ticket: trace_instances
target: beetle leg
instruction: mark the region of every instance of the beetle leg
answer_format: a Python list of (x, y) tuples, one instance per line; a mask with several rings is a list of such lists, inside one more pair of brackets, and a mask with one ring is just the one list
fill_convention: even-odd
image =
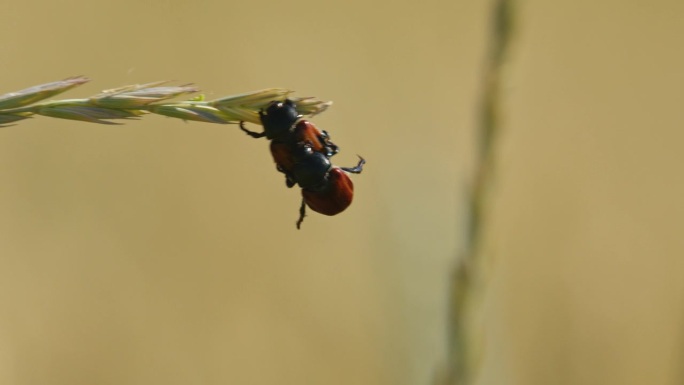
[(365, 163), (365, 159), (360, 156), (359, 157), (359, 162), (356, 167), (351, 168), (341, 167), (341, 169), (347, 172), (352, 173), (358, 174), (362, 172), (363, 166)]
[(319, 136), (318, 138), (320, 143), (322, 144), (325, 150), (325, 155), (329, 158), (333, 156), (338, 153), (339, 149), (340, 148), (336, 145), (331, 141), (330, 142), (330, 137), (327, 131), (323, 130)]
[(244, 124), (245, 122), (244, 121), (240, 121), (239, 126), (241, 130), (250, 136), (254, 138), (260, 138), (266, 136), (266, 133), (264, 132), (260, 133), (252, 131), (249, 130), (245, 128)]
[(286, 182), (286, 186), (289, 188), (293, 187), (296, 183), (292, 174), (285, 170), (280, 164), (276, 164), (276, 170), (284, 174), (285, 174)]
[(306, 205), (304, 199), (302, 199), (302, 201), (299, 212), (300, 214), (300, 216), (296, 224), (298, 230), (299, 229), (301, 228), (301, 223), (303, 222), (305, 215), (306, 217), (305, 211), (306, 213)]
[(296, 183), (289, 175), (286, 175), (286, 185), (288, 188), (292, 188)]

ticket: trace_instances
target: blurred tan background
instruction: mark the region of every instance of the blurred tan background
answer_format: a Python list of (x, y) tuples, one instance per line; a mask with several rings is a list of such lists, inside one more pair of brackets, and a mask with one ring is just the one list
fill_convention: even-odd
[[(343, 150), (334, 160), (341, 165), (353, 165), (357, 153), (369, 160), (365, 173), (354, 177), (357, 195), (350, 209), (337, 217), (308, 216), (300, 232), (295, 229), (300, 193), (286, 189), (270, 158), (266, 141), (251, 140), (234, 126), (190, 123), (154, 116), (115, 127), (37, 117), (0, 131), (0, 384), (408, 384), (430, 384), (445, 359), (447, 282), (461, 244), (464, 183), (470, 168), (482, 66), (488, 36), (489, 2), (435, 0), (412, 3), (388, 1), (135, 1), (103, 2), (75, 1), (4, 4), (0, 35), (0, 62), (4, 71), (0, 94), (81, 73), (94, 80), (62, 97), (85, 97), (106, 88), (165, 79), (195, 83), (210, 98), (270, 87), (284, 87), (335, 102), (331, 109), (314, 119)], [(505, 128), (499, 140), (496, 191), (487, 224), (486, 249), (496, 262), (488, 279), (484, 307), (486, 344), (480, 384), (679, 384), (684, 381), (682, 320), (684, 239), (681, 235), (684, 188), (681, 169), (684, 114), (683, 2), (679, 1), (528, 1), (518, 3), (518, 29), (504, 97)]]

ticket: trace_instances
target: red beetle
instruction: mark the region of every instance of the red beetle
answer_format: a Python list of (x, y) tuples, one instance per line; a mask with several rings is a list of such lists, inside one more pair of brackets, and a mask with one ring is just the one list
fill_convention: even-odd
[(357, 166), (350, 168), (333, 166), (328, 158), (319, 152), (315, 152), (308, 143), (300, 143), (301, 147), (292, 151), (294, 162), (290, 170), (292, 181), (298, 184), (302, 189), (303, 200), (300, 209), (300, 216), (296, 224), (299, 229), (304, 218), (307, 204), (313, 210), (322, 214), (332, 216), (344, 211), (351, 204), (353, 197), (353, 184), (347, 173), (361, 173), (366, 160), (361, 157)]
[(300, 216), (297, 222), (298, 230), (304, 218), (307, 204), (312, 210), (325, 215), (335, 215), (343, 211), (351, 204), (353, 197), (353, 184), (347, 173), (361, 173), (365, 160), (361, 157), (356, 167), (350, 168), (332, 166), (330, 158), (338, 152), (338, 147), (330, 141), (327, 132), (319, 130), (314, 124), (301, 118), (297, 111), (294, 102), (288, 99), (283, 102), (274, 101), (265, 110), (260, 111), (260, 118), (265, 132), (258, 133), (247, 130), (241, 121), (240, 128), (249, 135), (255, 138), (266, 137), (271, 140), (270, 149), (278, 170), (285, 174), (288, 188), (298, 184), (302, 191), (303, 200), (300, 209)]

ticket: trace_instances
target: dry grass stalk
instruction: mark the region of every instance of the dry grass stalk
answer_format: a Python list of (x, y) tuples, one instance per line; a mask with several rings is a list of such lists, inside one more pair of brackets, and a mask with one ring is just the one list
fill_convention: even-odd
[(451, 278), (448, 365), (436, 382), (452, 385), (466, 385), (475, 382), (479, 370), (483, 347), (483, 336), (478, 321), (486, 278), (483, 269), (486, 259), (483, 250), (484, 223), (486, 219), (495, 163), (495, 146), (501, 127), (501, 90), (505, 75), (504, 70), (513, 34), (513, 0), (494, 0), (489, 55), (486, 60), (480, 105), (480, 119), (476, 128), (479, 141), (476, 150), (473, 171), (466, 204), (465, 239), (462, 252)]

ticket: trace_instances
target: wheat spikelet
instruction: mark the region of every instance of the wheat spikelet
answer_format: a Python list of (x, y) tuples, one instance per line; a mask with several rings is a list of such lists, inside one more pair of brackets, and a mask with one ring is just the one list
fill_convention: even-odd
[(289, 96), (293, 91), (279, 88), (271, 88), (207, 101), (201, 96), (178, 102), (166, 102), (179, 96), (198, 92), (199, 89), (190, 84), (175, 86), (167, 85), (165, 81), (136, 85), (130, 85), (104, 91), (88, 98), (43, 101), (47, 99), (76, 87), (89, 81), (87, 77), (77, 76), (54, 82), (42, 84), (18, 91), (0, 95), (0, 127), (39, 115), (43, 116), (105, 124), (121, 124), (115, 120), (137, 119), (146, 114), (152, 113), (180, 119), (221, 124), (234, 124), (243, 121), (260, 124), (259, 111), (273, 101), (289, 98), (296, 102), (298, 112), (304, 115), (315, 115), (327, 109), (332, 103), (308, 97), (293, 98)]

